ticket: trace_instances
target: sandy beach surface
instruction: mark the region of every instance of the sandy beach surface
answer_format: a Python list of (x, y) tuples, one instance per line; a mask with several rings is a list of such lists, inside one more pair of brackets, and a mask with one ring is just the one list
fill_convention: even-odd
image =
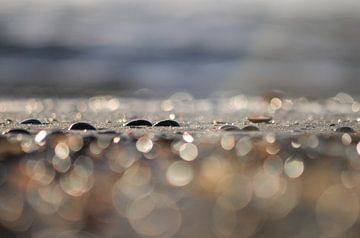
[[(314, 100), (303, 98), (288, 98), (278, 92), (257, 97), (241, 95), (202, 99), (196, 99), (186, 93), (176, 93), (170, 97), (161, 99), (125, 98), (107, 95), (85, 98), (30, 98), (16, 99), (4, 98), (0, 100), (0, 216), (0, 237), (235, 237), (356, 237), (359, 231), (360, 159), (360, 104), (355, 97), (342, 93), (328, 99)], [(89, 124), (73, 124), (84, 121)]]

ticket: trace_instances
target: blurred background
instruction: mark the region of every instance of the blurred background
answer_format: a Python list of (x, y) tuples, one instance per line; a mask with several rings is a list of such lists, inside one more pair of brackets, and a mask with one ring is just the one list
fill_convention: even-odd
[(274, 89), (282, 90), (294, 95), (317, 97), (331, 96), (340, 91), (359, 95), (360, 79), (360, 0), (319, 0), (315, 1), (295, 0), (225, 0), (221, 1), (209, 0), (73, 0), (0, 0), (0, 92), (4, 95), (25, 94), (72, 95), (77, 96), (88, 93), (119, 92), (129, 93), (145, 88), (157, 95), (166, 95), (171, 92), (185, 90), (199, 97), (205, 97), (219, 91), (233, 91), (249, 94), (257, 94)]

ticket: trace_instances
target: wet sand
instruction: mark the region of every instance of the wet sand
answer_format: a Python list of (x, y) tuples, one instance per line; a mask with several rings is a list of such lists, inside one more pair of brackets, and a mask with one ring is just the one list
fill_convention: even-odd
[[(351, 96), (341, 93), (332, 98), (316, 101), (303, 98), (287, 98), (282, 95), (269, 95), (262, 97), (249, 97), (242, 95), (221, 98), (197, 99), (186, 93), (176, 93), (172, 97), (160, 100), (103, 96), (88, 98), (55, 99), (51, 98), (15, 99), (0, 99), (0, 130), (4, 133), (0, 140), (0, 229), (2, 237), (55, 237), (100, 237), (356, 237), (359, 231), (360, 159), (360, 104)], [(181, 127), (130, 127), (124, 125), (134, 119), (144, 119), (153, 123), (167, 119), (177, 121)], [(67, 130), (71, 124), (78, 121), (91, 123), (97, 130)], [(267, 123), (251, 123), (248, 118), (260, 116), (273, 118)], [(42, 125), (20, 124), (23, 119), (36, 118), (41, 121)], [(8, 131), (15, 128), (24, 130)]]

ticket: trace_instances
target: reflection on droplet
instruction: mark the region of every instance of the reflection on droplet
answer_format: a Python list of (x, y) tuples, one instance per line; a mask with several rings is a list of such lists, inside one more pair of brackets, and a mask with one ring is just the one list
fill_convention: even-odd
[(223, 149), (226, 150), (232, 150), (234, 148), (235, 144), (235, 140), (234, 136), (226, 134), (221, 138), (221, 142), (220, 143)]
[(350, 228), (356, 221), (358, 217), (359, 209), (359, 203), (358, 196), (353, 192), (339, 185), (335, 185), (325, 190), (318, 200), (316, 206), (316, 213), (318, 224), (325, 234), (332, 235), (340, 234)]
[(240, 139), (239, 140), (236, 145), (236, 152), (238, 156), (244, 156), (248, 154), (252, 149), (252, 143), (249, 137), (244, 137)]
[(167, 181), (172, 185), (177, 186), (184, 186), (188, 184), (192, 181), (194, 174), (194, 172), (191, 165), (186, 162), (182, 161), (177, 161), (173, 163), (168, 167), (166, 174)]
[(153, 147), (153, 143), (152, 141), (149, 137), (145, 136), (144, 136), (140, 138), (139, 138), (136, 143), (136, 146), (137, 150), (143, 153), (147, 153), (151, 151)]
[(299, 158), (297, 158), (289, 157), (285, 162), (284, 166), (284, 170), (286, 175), (291, 178), (296, 178), (300, 176), (303, 173), (304, 169), (304, 165), (303, 161)]
[(280, 152), (280, 146), (276, 143), (272, 143), (274, 144), (268, 144), (266, 147), (266, 152), (270, 155), (275, 155)]
[(301, 146), (301, 144), (297, 142), (293, 141), (291, 141), (291, 146), (296, 149), (300, 148)]
[(187, 142), (188, 143), (192, 143), (194, 140), (193, 136), (189, 133), (188, 132), (184, 132), (183, 135), (183, 140)]
[(191, 161), (197, 158), (198, 154), (198, 150), (196, 145), (189, 143), (184, 143), (180, 148), (179, 153), (181, 158), (187, 161)]
[(37, 144), (42, 146), (45, 145), (45, 139), (47, 135), (47, 132), (45, 130), (41, 130), (40, 132), (36, 134), (35, 139), (35, 141)]

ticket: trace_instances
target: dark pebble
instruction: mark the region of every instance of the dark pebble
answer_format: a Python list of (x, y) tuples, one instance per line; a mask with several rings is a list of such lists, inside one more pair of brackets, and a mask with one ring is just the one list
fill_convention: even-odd
[(134, 127), (151, 127), (152, 125), (152, 123), (146, 120), (140, 119), (135, 119), (137, 120), (133, 120), (125, 124), (125, 126)]
[(30, 132), (24, 129), (20, 128), (12, 128), (14, 129), (10, 129), (4, 132), (3, 134), (30, 134)]
[(345, 127), (340, 127), (335, 130), (336, 132), (347, 133), (355, 133), (355, 130), (354, 129), (350, 127), (344, 126)]
[(29, 118), (31, 119), (26, 119), (20, 122), (20, 124), (29, 124), (36, 125), (40, 125), (43, 123), (39, 120), (34, 118)]
[(90, 124), (85, 122), (76, 122), (69, 126), (68, 130), (96, 130), (96, 128)]
[(336, 125), (335, 123), (332, 123), (328, 126), (332, 127)]
[(240, 131), (240, 128), (236, 126), (232, 125), (223, 125), (219, 127), (220, 130), (227, 131)]
[(154, 125), (154, 127), (180, 127), (180, 125), (177, 121), (171, 120), (161, 120), (163, 121), (156, 122)]
[(268, 116), (255, 116), (251, 117), (248, 117), (247, 120), (253, 123), (269, 123), (272, 119), (272, 117)]
[(259, 128), (255, 126), (249, 125), (250, 126), (246, 126), (241, 129), (243, 131), (259, 131)]

